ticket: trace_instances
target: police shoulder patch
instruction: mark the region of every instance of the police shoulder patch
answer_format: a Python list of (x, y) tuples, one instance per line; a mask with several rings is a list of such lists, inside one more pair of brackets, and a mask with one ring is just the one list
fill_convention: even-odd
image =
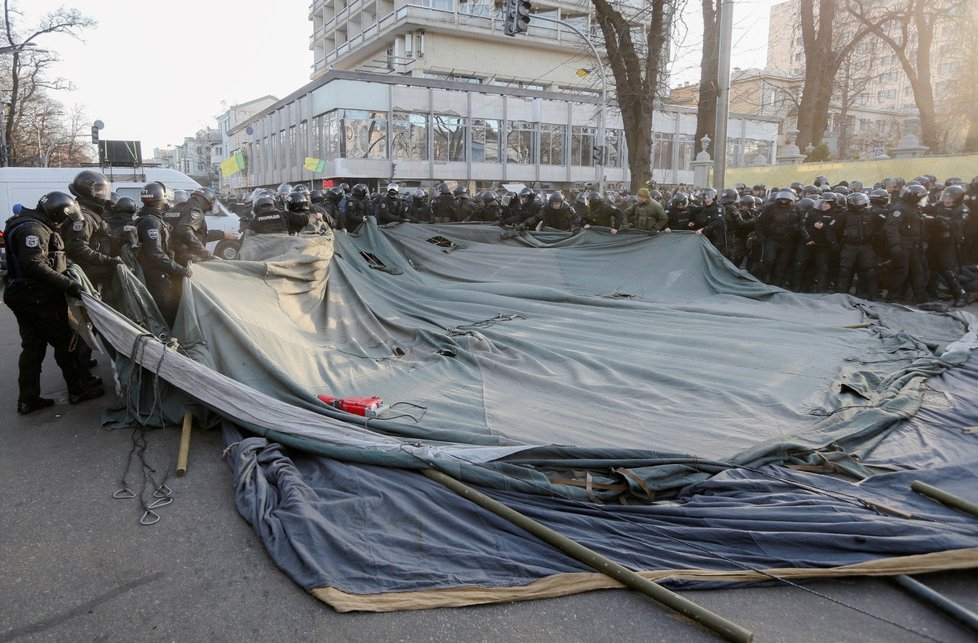
[(892, 216), (895, 218), (899, 218), (901, 215), (901, 211), (897, 210), (895, 210), (892, 212)]
[(195, 211), (191, 211), (190, 215), (192, 220), (198, 220), (202, 218), (202, 214), (198, 211), (194, 210)]
[(25, 245), (30, 248), (34, 248), (39, 247), (40, 241), (38, 236), (34, 235), (28, 235), (25, 240)]
[(77, 221), (72, 224), (72, 229), (77, 232), (83, 230), (85, 225), (84, 221)]
[(158, 239), (159, 235), (159, 231), (156, 229), (151, 229), (147, 231), (147, 237), (154, 240)]

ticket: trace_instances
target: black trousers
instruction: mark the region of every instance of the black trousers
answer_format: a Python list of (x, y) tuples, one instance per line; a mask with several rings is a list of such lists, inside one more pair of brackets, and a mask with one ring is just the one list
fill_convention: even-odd
[(167, 325), (172, 329), (179, 308), (182, 291), (182, 277), (171, 277), (157, 270), (145, 270), (144, 275), (147, 289), (154, 300)]
[(19, 401), (28, 401), (41, 397), (40, 378), (48, 344), (53, 347), (55, 359), (63, 374), (70, 395), (79, 394), (82, 389), (75, 353), (69, 348), (74, 334), (69, 325), (67, 304), (63, 294), (50, 292), (15, 292), (12, 297), (8, 291), (4, 299), (13, 312), (18, 323), (22, 351), (19, 360)]

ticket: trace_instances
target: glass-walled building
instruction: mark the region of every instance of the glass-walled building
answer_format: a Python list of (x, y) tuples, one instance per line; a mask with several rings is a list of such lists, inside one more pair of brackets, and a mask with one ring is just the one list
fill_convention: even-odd
[[(462, 81), (334, 70), (238, 125), (230, 133), (233, 149), (242, 151), (248, 161), (244, 179), (248, 187), (273, 186), (286, 182), (330, 180), (376, 184), (389, 181), (426, 185), (444, 180), (479, 187), (505, 183), (539, 184), (543, 188), (571, 188), (600, 180), (596, 159), (599, 106), (598, 96), (470, 83)], [(695, 114), (692, 109), (663, 107), (654, 117), (653, 177), (668, 185), (692, 182), (691, 163), (697, 150), (694, 144)], [(778, 123), (774, 119), (733, 117), (729, 128), (732, 146), (772, 162)], [(609, 109), (605, 141), (604, 178), (610, 186), (625, 187), (629, 182), (626, 141), (619, 116)], [(327, 160), (325, 173), (315, 175), (303, 166), (306, 156)]]

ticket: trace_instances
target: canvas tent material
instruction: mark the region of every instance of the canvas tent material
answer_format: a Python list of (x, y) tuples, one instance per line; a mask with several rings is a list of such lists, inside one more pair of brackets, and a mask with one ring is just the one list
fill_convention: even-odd
[[(734, 268), (696, 234), (612, 236), (602, 231), (514, 236), (492, 226), (368, 225), (357, 235), (252, 238), (250, 251), (267, 260), (197, 265), (174, 330), (180, 346), (167, 348), (123, 316), (89, 299), (92, 320), (113, 346), (188, 394), (166, 396), (163, 415), (172, 422), (196, 400), (250, 433), (283, 443), (287, 449), (255, 437), (235, 440), (236, 504), (258, 531), (278, 564), (306, 589), (350, 596), (373, 596), (485, 587), (493, 591), (532, 586), (558, 575), (582, 573), (580, 563), (547, 556), (511, 528), (456, 504), (411, 469), (432, 467), (501, 495), (561, 529), (591, 522), (607, 527), (613, 549), (634, 569), (731, 571), (697, 549), (683, 549), (654, 527), (676, 520), (680, 542), (733, 544), (732, 558), (750, 566), (836, 568), (898, 557), (965, 551), (978, 545), (959, 517), (914, 504), (923, 517), (909, 522), (839, 497), (866, 495), (886, 504), (910, 502), (894, 487), (876, 486), (874, 475), (854, 490), (812, 495), (795, 477), (818, 489), (840, 482), (765, 465), (832, 462), (865, 476), (869, 472), (851, 456), (893, 448), (887, 439), (896, 423), (915, 416), (929, 379), (965, 362), (975, 342), (970, 315), (936, 315), (836, 296), (799, 296), (762, 284)], [(497, 552), (473, 554), (451, 538), (439, 540), (449, 527), (475, 541), (478, 524), (501, 541), (537, 554), (526, 559)], [(380, 396), (390, 407), (377, 418), (355, 418), (320, 403), (316, 395)], [(658, 499), (681, 491), (677, 504), (616, 508), (613, 519), (600, 501)], [(757, 546), (752, 520), (792, 535)], [(748, 508), (744, 523), (724, 522), (728, 506), (710, 504), (717, 497)], [(444, 556), (451, 562), (439, 569), (431, 562)]]

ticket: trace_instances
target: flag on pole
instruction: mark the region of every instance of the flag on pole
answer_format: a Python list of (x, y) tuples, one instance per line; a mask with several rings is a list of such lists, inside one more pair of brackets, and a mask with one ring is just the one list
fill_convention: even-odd
[(326, 160), (309, 157), (304, 158), (304, 167), (314, 173), (320, 174), (324, 172), (326, 168)]
[(220, 169), (223, 176), (227, 177), (245, 169), (245, 162), (243, 154), (239, 151), (220, 163)]

